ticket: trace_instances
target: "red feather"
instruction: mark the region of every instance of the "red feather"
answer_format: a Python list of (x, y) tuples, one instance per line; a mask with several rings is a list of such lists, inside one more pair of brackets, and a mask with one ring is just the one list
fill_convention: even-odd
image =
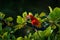
[(36, 18), (32, 15), (27, 15), (29, 16), (31, 20), (31, 24), (37, 26), (35, 27), (40, 28), (41, 26), (41, 24), (37, 18)]

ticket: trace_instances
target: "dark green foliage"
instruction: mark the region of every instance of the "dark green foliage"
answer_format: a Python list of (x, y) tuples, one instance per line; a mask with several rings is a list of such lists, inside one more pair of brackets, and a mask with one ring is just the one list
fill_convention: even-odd
[[(57, 7), (53, 10), (52, 11), (50, 10), (51, 11), (50, 14), (48, 16), (43, 11), (42, 14), (39, 15), (38, 13), (33, 16), (36, 17), (39, 20), (39, 22), (41, 22), (41, 26), (43, 28), (44, 26), (45, 30), (42, 31), (41, 29), (39, 30), (33, 27), (35, 25), (31, 25), (31, 20), (29, 19), (28, 21), (26, 17), (27, 16), (27, 12), (23, 12), (22, 16), (19, 15), (17, 17), (15, 23), (13, 22), (14, 20), (13, 17), (7, 17), (7, 18), (5, 18), (5, 14), (3, 14), (2, 12), (0, 12), (0, 40), (60, 40), (60, 23), (59, 23), (60, 22), (60, 8)], [(29, 14), (32, 14), (33, 15), (30, 11)], [(51, 20), (52, 22), (50, 22)], [(30, 23), (28, 24), (28, 23)], [(45, 16), (45, 17), (44, 16)], [(43, 18), (44, 17), (44, 18)]]

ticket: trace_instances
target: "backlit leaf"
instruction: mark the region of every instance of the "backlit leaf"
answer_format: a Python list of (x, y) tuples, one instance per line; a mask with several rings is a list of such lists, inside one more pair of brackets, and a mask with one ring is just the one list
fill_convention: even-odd
[(27, 16), (27, 12), (23, 12), (23, 17), (25, 18)]
[(41, 12), (40, 15), (40, 17), (46, 16), (46, 13), (45, 12)]
[(19, 37), (15, 40), (23, 40), (23, 38), (21, 37)]
[(23, 24), (24, 22), (23, 18), (21, 16), (17, 16), (17, 23), (19, 24)]
[(11, 17), (7, 17), (9, 18), (4, 19), (9, 22), (13, 21), (13, 18)]
[(0, 19), (3, 19), (5, 17), (5, 13), (4, 15), (1, 11), (0, 14)]

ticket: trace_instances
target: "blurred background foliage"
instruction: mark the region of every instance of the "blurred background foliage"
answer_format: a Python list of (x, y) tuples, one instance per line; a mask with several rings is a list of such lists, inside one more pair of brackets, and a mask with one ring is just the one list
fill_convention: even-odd
[[(43, 12), (40, 14), (41, 16), (37, 16), (38, 14), (33, 15), (44, 25), (43, 22), (45, 22), (46, 20), (49, 21), (51, 24), (50, 23), (48, 27), (46, 26), (47, 28), (43, 31), (42, 30), (37, 30), (37, 31), (33, 32), (32, 27), (27, 26), (28, 24), (26, 23), (26, 18), (25, 17), (27, 16), (27, 12), (24, 12), (22, 13), (22, 16), (19, 15), (18, 14), (15, 23), (13, 23), (13, 17), (7, 17), (7, 18), (5, 18), (5, 14), (4, 13), (0, 12), (0, 20), (3, 20), (4, 22), (0, 21), (0, 40), (60, 40), (60, 23), (59, 23), (60, 21), (59, 20), (60, 20), (60, 16), (59, 16), (60, 15), (60, 8), (57, 7), (52, 10), (52, 12), (49, 13), (49, 15), (46, 17), (47, 19), (44, 18), (42, 19), (40, 17), (46, 16), (45, 13)], [(33, 14), (30, 11), (29, 14)], [(3, 24), (5, 22), (5, 23), (8, 23), (5, 25)], [(59, 17), (57, 19), (54, 18)], [(59, 10), (57, 11), (57, 10)], [(54, 16), (54, 15), (56, 15)], [(23, 19), (25, 19), (23, 20)], [(43, 20), (45, 20), (43, 21)], [(15, 23), (17, 23), (15, 24)], [(57, 29), (57, 28), (59, 28)], [(2, 16), (3, 15), (3, 16)], [(53, 16), (53, 17), (52, 16)], [(39, 19), (38, 19), (39, 18)], [(40, 20), (39, 19), (40, 19)], [(55, 19), (55, 20), (54, 20)], [(13, 24), (12, 23), (13, 23)], [(46, 23), (45, 23), (46, 24)], [(10, 24), (10, 25), (9, 25)], [(27, 25), (26, 24), (27, 24)]]
[[(0, 0), (0, 11), (4, 12), (4, 13), (8, 15), (6, 16), (12, 16), (15, 17), (17, 15), (22, 15), (22, 14), (24, 11), (31, 12), (34, 14), (38, 12), (39, 13), (43, 11), (47, 13), (48, 15), (49, 9), (48, 11), (48, 6), (49, 6), (53, 7), (51, 8), (60, 7), (60, 0)], [(15, 16), (13, 16), (13, 15), (14, 15)]]

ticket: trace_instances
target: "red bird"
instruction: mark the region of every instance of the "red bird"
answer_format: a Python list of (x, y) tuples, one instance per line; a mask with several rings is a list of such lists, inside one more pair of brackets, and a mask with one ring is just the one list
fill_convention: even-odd
[(37, 18), (36, 18), (32, 15), (27, 15), (27, 19), (30, 19), (31, 20), (31, 24), (37, 27), (37, 28), (41, 28), (41, 24)]

